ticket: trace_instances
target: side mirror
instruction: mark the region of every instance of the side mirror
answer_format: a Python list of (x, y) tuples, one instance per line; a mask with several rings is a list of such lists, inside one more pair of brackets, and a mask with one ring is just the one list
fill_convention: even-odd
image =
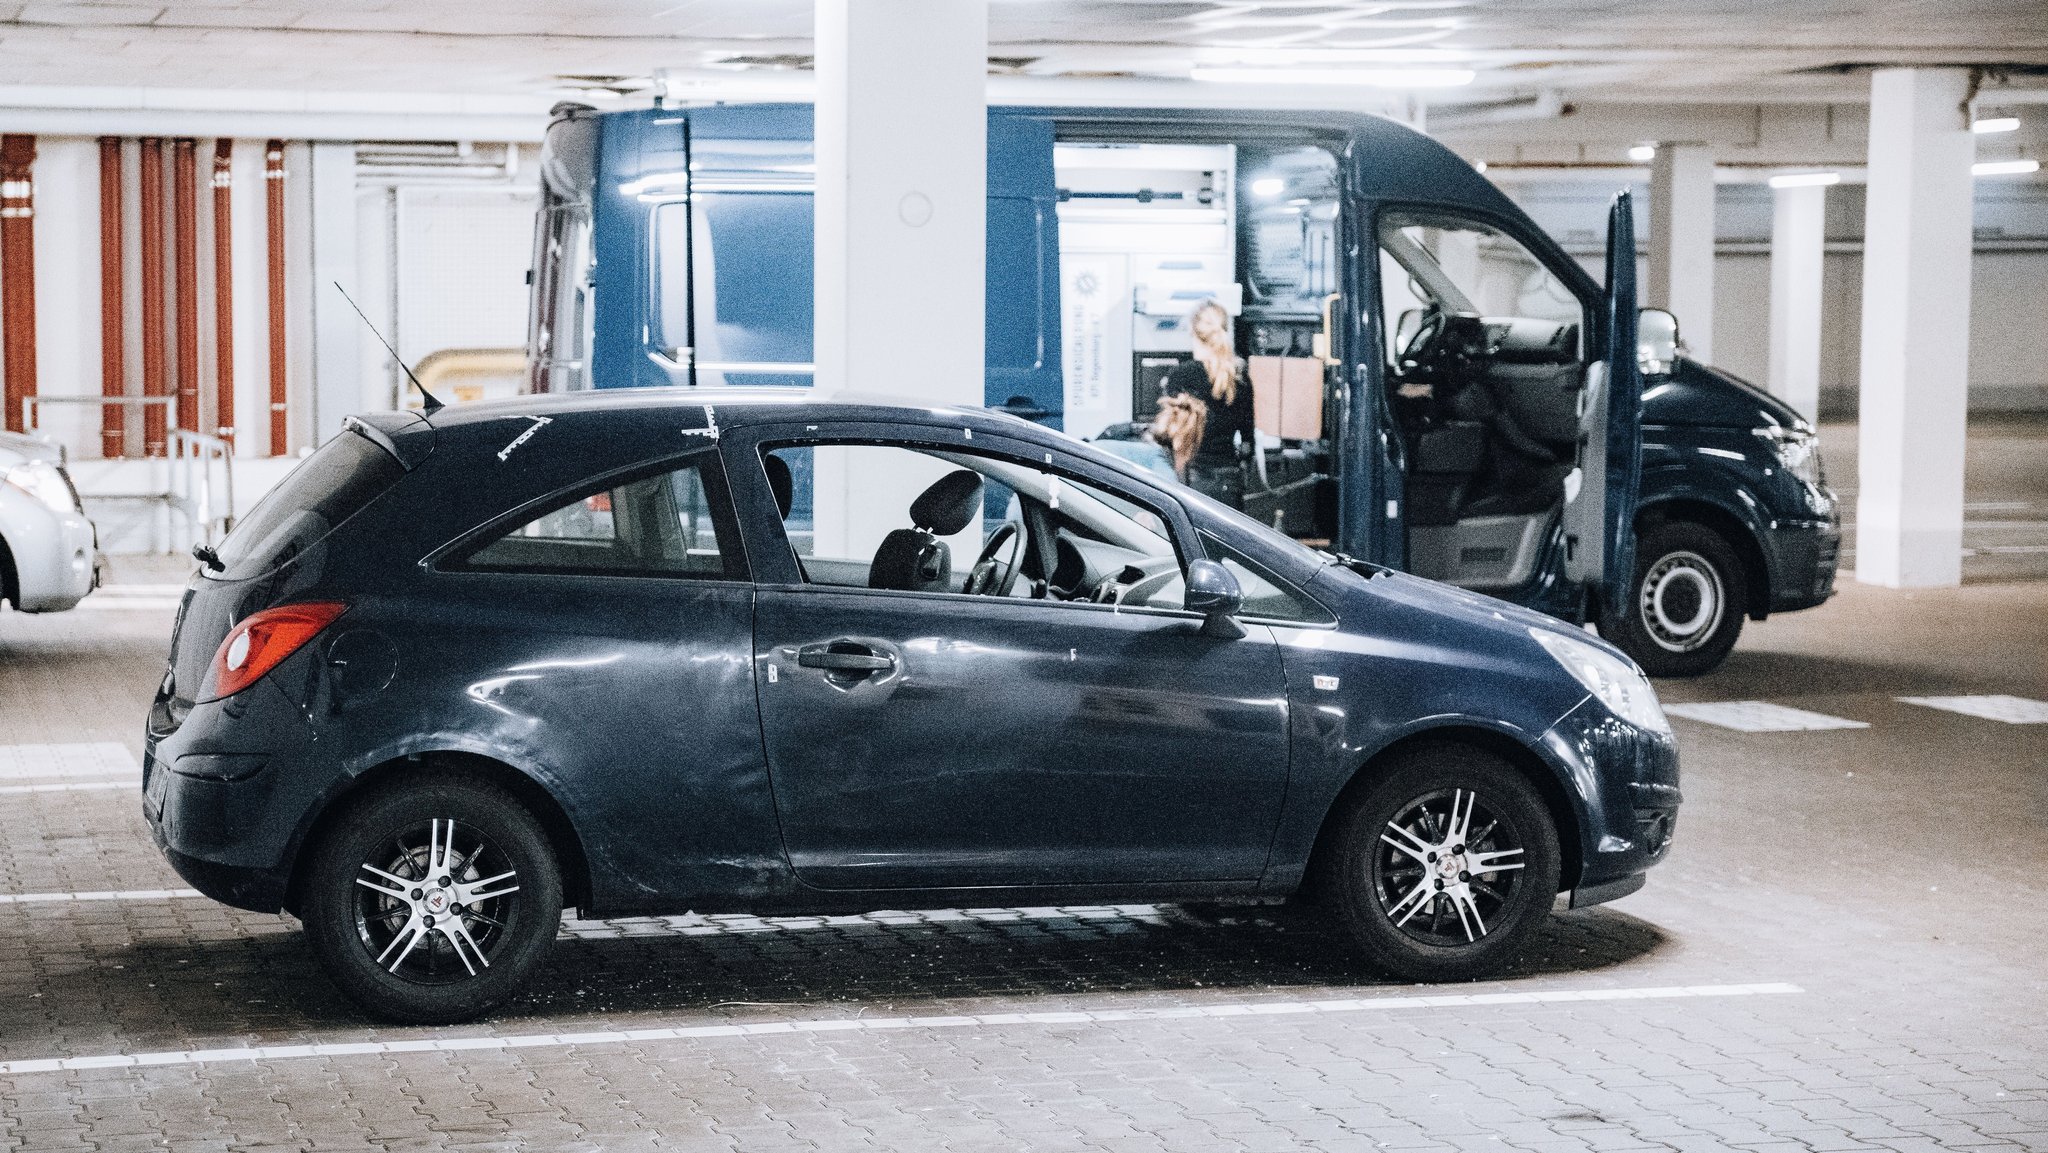
[(1665, 375), (1671, 372), (1676, 359), (1683, 347), (1679, 334), (1678, 321), (1673, 314), (1663, 309), (1645, 308), (1638, 312), (1638, 361), (1643, 376)]
[(1203, 616), (1202, 633), (1230, 640), (1244, 635), (1244, 630), (1233, 618), (1241, 610), (1243, 598), (1241, 587), (1232, 573), (1218, 561), (1204, 559), (1194, 561), (1189, 565), (1185, 585), (1185, 608)]

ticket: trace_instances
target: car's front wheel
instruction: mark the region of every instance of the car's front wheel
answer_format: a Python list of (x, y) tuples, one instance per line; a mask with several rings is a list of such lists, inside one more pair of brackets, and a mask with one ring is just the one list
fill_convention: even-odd
[(1636, 547), (1636, 569), (1628, 607), (1618, 618), (1603, 614), (1601, 634), (1624, 650), (1652, 677), (1686, 677), (1704, 674), (1719, 666), (1739, 638), (1747, 611), (1746, 576), (1736, 552), (1716, 531), (1694, 522), (1672, 521), (1642, 532)]
[(511, 795), (485, 781), (451, 776), (403, 784), (377, 792), (343, 813), (313, 850), (301, 905), (307, 936), (328, 972), (347, 995), (377, 1016), (411, 1023), (447, 1023), (473, 1019), (517, 992), (557, 934), (562, 902), (560, 875), (544, 831), (532, 814)]
[(1560, 857), (1556, 830), (1540, 795), (1515, 768), (1491, 753), (1464, 746), (1443, 743), (1409, 750), (1347, 805), (1323, 858), (1322, 890), (1342, 926), (1377, 968), (1412, 981), (1468, 980), (1493, 975), (1512, 963), (1551, 909), (1557, 891)]

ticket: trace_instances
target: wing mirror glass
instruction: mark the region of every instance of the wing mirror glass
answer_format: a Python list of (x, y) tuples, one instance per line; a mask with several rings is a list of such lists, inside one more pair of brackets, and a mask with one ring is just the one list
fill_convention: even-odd
[(1194, 560), (1189, 566), (1186, 579), (1185, 608), (1204, 616), (1203, 631), (1206, 635), (1234, 638), (1243, 636), (1243, 628), (1233, 619), (1242, 608), (1243, 594), (1237, 579), (1225, 566), (1214, 560)]
[(1683, 349), (1676, 317), (1665, 309), (1645, 308), (1638, 312), (1638, 359), (1641, 372), (1646, 376), (1666, 375), (1672, 371), (1676, 358)]

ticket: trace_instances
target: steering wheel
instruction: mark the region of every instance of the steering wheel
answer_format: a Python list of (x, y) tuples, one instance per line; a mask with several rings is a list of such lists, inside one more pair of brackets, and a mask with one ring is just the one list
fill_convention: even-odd
[(1435, 365), (1439, 350), (1437, 346), (1442, 342), (1448, 328), (1447, 313), (1443, 306), (1432, 304), (1424, 314), (1416, 330), (1396, 355), (1403, 376), (1426, 376)]
[[(992, 533), (969, 573), (962, 591), (968, 595), (1009, 596), (1018, 574), (1024, 537), (1021, 523), (1014, 519), (1003, 523)], [(997, 556), (1008, 545), (1007, 559), (998, 561)]]

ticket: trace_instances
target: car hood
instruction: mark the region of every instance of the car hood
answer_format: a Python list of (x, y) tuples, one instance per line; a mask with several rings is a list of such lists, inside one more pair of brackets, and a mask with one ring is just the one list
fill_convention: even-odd
[(29, 460), (46, 460), (52, 463), (61, 463), (61, 452), (56, 446), (34, 437), (12, 432), (0, 432), (0, 462), (17, 463)]
[(1724, 426), (1745, 429), (1774, 426), (1793, 428), (1807, 423), (1793, 408), (1759, 388), (1726, 371), (1682, 357), (1675, 362), (1671, 374), (1646, 380), (1643, 401), (1644, 423), (1648, 425)]

